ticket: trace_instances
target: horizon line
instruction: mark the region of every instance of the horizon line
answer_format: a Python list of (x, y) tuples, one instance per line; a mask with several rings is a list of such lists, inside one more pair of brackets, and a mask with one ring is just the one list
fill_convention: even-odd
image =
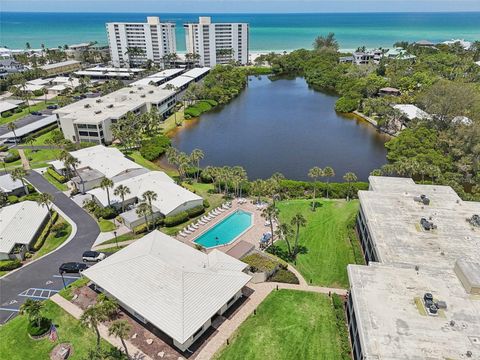
[[(208, 14), (243, 15), (260, 14), (267, 15), (290, 14), (351, 14), (417, 14), (455, 13), (480, 13), (480, 9), (478, 10), (449, 10), (427, 11), (352, 11), (326, 11), (328, 12), (314, 11), (288, 12), (287, 11), (271, 12), (219, 12), (215, 11), (197, 12), (163, 12), (165, 14), (184, 14), (195, 15)], [(87, 13), (110, 14), (126, 14), (130, 13), (137, 14), (162, 13), (162, 12), (157, 10), (151, 11), (107, 11), (50, 11), (35, 11), (13, 10), (8, 10), (6, 11), (0, 10), (0, 13), (59, 13), (78, 14)]]

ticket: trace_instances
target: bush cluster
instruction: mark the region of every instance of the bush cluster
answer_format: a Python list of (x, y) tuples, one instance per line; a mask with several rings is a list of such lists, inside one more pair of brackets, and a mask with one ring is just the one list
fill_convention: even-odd
[(210, 110), (214, 107), (218, 105), (218, 103), (214, 100), (201, 100), (190, 106), (185, 110), (184, 115), (185, 119), (189, 119), (193, 117), (197, 117), (201, 115), (201, 114)]
[(7, 111), (3, 112), (1, 116), (3, 117), (1, 118), (7, 118), (11, 116), (12, 116), (12, 112), (10, 111)]
[(161, 135), (142, 142), (142, 146), (140, 148), (140, 154), (147, 160), (152, 161), (156, 159), (165, 153), (166, 149), (170, 146), (170, 140), (167, 136)]
[(335, 106), (335, 110), (338, 112), (343, 113), (348, 113), (353, 111), (357, 109), (359, 104), (359, 99), (355, 98), (345, 97), (340, 97), (336, 102)]
[(53, 168), (54, 167), (50, 167), (47, 169), (47, 173), (56, 180), (61, 183), (65, 183), (67, 180), (68, 179), (64, 176), (57, 173)]
[(347, 360), (351, 359), (350, 354), (351, 353), (349, 340), (346, 334), (346, 318), (344, 306), (344, 300), (340, 296), (336, 294), (332, 294), (332, 302), (334, 310), (335, 317), (336, 319), (336, 323), (338, 334), (345, 334), (340, 336), (340, 343), (341, 353), (342, 359)]
[(357, 197), (357, 192), (360, 190), (368, 190), (369, 186), (367, 182), (355, 182), (350, 184), (346, 183), (335, 183), (317, 182), (315, 186), (314, 182), (310, 182), (291, 180), (281, 180), (280, 185), (284, 194), (289, 198), (305, 198), (313, 195), (313, 188), (316, 186), (316, 197), (326, 197), (327, 190), (328, 188), (329, 198), (346, 198), (348, 194), (353, 198)]
[(98, 219), (102, 218), (108, 220), (115, 218), (118, 214), (118, 211), (112, 206), (108, 206), (103, 208), (101, 207), (97, 207), (94, 211), (94, 216)]
[(189, 218), (193, 218), (198, 216), (204, 213), (205, 211), (205, 209), (203, 205), (199, 205), (187, 210), (188, 211), (186, 211), (189, 217)]
[(19, 200), (17, 196), (13, 195), (9, 195), (7, 198), (8, 202), (11, 204), (15, 204), (19, 202)]
[(165, 217), (164, 220), (164, 225), (167, 227), (172, 227), (180, 224), (183, 223), (189, 219), (189, 214), (185, 211), (183, 211), (175, 215)]
[(42, 318), (41, 318), (39, 326), (38, 327), (37, 321), (28, 322), (27, 331), (30, 336), (40, 336), (46, 333), (50, 330), (51, 324), (52, 323), (50, 319), (44, 317)]
[(4, 152), (8, 150), (8, 145), (0, 145), (0, 152)]
[(0, 271), (9, 271), (13, 270), (22, 266), (22, 264), (20, 260), (16, 259), (11, 259), (13, 260), (1, 260), (0, 263)]
[(299, 284), (299, 281), (295, 274), (288, 270), (284, 269), (279, 269), (276, 273), (272, 275), (269, 280), (271, 282), (276, 282), (294, 284)]
[(20, 156), (18, 150), (14, 149), (11, 149), (6, 157), (5, 156), (4, 162), (7, 163), (11, 163), (20, 159)]

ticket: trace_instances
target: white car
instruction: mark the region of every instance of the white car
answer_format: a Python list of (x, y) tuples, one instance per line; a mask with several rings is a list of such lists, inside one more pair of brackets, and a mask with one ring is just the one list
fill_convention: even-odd
[(106, 257), (105, 253), (98, 252), (94, 251), (85, 251), (83, 254), (82, 258), (84, 262), (98, 262), (105, 259)]

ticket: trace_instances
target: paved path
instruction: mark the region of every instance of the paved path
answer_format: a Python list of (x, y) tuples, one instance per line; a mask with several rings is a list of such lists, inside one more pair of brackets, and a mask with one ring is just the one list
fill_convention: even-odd
[[(85, 250), (89, 250), (100, 232), (96, 221), (80, 207), (36, 172), (31, 170), (26, 179), (40, 191), (55, 195), (54, 203), (71, 221), (77, 225), (77, 231), (71, 241), (55, 251), (15, 271), (0, 278), (0, 324), (6, 321), (17, 313), (20, 305), (35, 292), (31, 289), (42, 289), (44, 294), (52, 295), (63, 287), (62, 279), (58, 274), (58, 268), (61, 263), (71, 261), (81, 261), (81, 256)], [(70, 274), (64, 277), (66, 282), (71, 282), (78, 278), (78, 274)], [(35, 297), (42, 299), (43, 297)]]
[[(99, 251), (104, 249), (108, 249), (116, 246), (116, 243), (111, 243), (107, 244), (94, 246), (93, 245), (92, 250)], [(131, 244), (139, 239), (135, 239), (133, 240), (123, 241), (118, 243), (119, 248), (120, 247), (124, 247)]]
[(23, 149), (19, 149), (18, 152), (21, 159), (22, 165), (25, 170), (30, 170), (30, 164), (26, 155), (25, 154)]
[[(71, 302), (65, 299), (57, 294), (51, 297), (51, 299), (54, 302), (64, 310), (77, 319), (80, 319), (81, 315), (83, 314), (83, 310), (79, 307)], [(123, 350), (123, 346), (119, 338), (115, 337), (109, 335), (107, 326), (100, 324), (99, 327), (99, 331), (102, 338), (107, 341), (112, 345), (118, 348)], [(136, 347), (129, 341), (125, 340), (126, 345), (128, 349), (132, 359), (153, 360)]]

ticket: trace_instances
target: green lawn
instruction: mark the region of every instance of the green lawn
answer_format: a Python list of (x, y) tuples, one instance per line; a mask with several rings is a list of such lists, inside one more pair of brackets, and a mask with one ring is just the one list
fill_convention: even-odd
[(35, 259), (44, 255), (54, 250), (62, 244), (63, 244), (66, 239), (70, 236), (72, 229), (71, 225), (66, 221), (62, 218), (60, 216), (56, 223), (63, 223), (67, 224), (66, 229), (57, 237), (54, 232), (51, 231), (40, 250), (33, 255), (32, 259)]
[(61, 183), (52, 176), (45, 171), (43, 175), (45, 179), (49, 182), (59, 190), (62, 191), (66, 191), (68, 190), (68, 186), (66, 184), (62, 183)]
[(101, 245), (112, 244), (116, 244), (116, 242), (121, 243), (127, 241), (139, 239), (139, 238), (144, 236), (144, 234), (135, 234), (132, 232), (117, 236), (117, 239), (114, 238), (101, 243)]
[(277, 360), (308, 359), (326, 359), (331, 360), (342, 359), (340, 347), (341, 337), (347, 337), (347, 329), (340, 334), (337, 329), (335, 316), (331, 299), (326, 295), (314, 293), (290, 290), (279, 290), (271, 293), (260, 305), (257, 309), (256, 315), (252, 315), (243, 323), (230, 340), (230, 345), (227, 345), (215, 355), (214, 360), (257, 360), (273, 359)]
[(35, 138), (35, 140), (33, 143), (33, 145), (46, 145), (47, 140), (52, 138), (53, 132), (53, 131), (59, 129), (57, 128), (53, 130), (39, 136)]
[[(35, 150), (25, 149), (24, 151), (26, 156), (29, 161), (31, 168), (39, 168), (48, 167), (48, 162), (52, 161), (58, 158), (59, 154), (60, 154), (61, 150), (57, 149), (49, 149)], [(21, 159), (18, 160), (5, 165), (7, 169), (17, 167), (21, 165)]]
[[(279, 202), (278, 207), (280, 211), (279, 221), (288, 223), (295, 214), (300, 213), (307, 219), (307, 226), (300, 229), (300, 237), (299, 244), (306, 248), (306, 253), (297, 254), (296, 267), (309, 283), (310, 279), (314, 285), (341, 287), (345, 288), (349, 285), (346, 268), (348, 264), (356, 263), (355, 258), (358, 262), (362, 262), (359, 242), (355, 238), (352, 226), (359, 207), (358, 201), (332, 200), (322, 199), (319, 206), (314, 213), (311, 209), (311, 200), (291, 200)], [(284, 241), (277, 244), (282, 248), (287, 249)]]
[(112, 221), (102, 219), (98, 221), (99, 227), (101, 232), (107, 232), (114, 231), (116, 228)]
[[(53, 320), (57, 327), (59, 341), (53, 343), (48, 338), (37, 341), (30, 339), (26, 331), (28, 319), (24, 316), (18, 316), (10, 321), (5, 325), (0, 327), (0, 353), (2, 359), (15, 360), (48, 360), (50, 352), (59, 342), (67, 342), (73, 344), (73, 355), (68, 359), (87, 359), (89, 350), (95, 347), (96, 339), (93, 330), (82, 327), (79, 322), (51, 301), (46, 301), (43, 314), (47, 317)], [(109, 344), (102, 340), (102, 346), (106, 349), (113, 349)], [(118, 355), (116, 358), (121, 359)]]
[(0, 125), (6, 124), (24, 117), (31, 112), (36, 111), (40, 111), (45, 109), (47, 105), (53, 104), (56, 102), (48, 101), (46, 103), (43, 101), (31, 106), (30, 107), (30, 112), (29, 112), (29, 111), (28, 107), (24, 108), (21, 112), (13, 114), (10, 117), (6, 118), (0, 117)]
[(60, 290), (59, 294), (66, 299), (70, 301), (73, 299), (75, 289), (85, 286), (89, 283), (89, 279), (85, 277), (81, 277), (81, 278), (75, 281), (70, 284), (65, 288), (61, 290)]

